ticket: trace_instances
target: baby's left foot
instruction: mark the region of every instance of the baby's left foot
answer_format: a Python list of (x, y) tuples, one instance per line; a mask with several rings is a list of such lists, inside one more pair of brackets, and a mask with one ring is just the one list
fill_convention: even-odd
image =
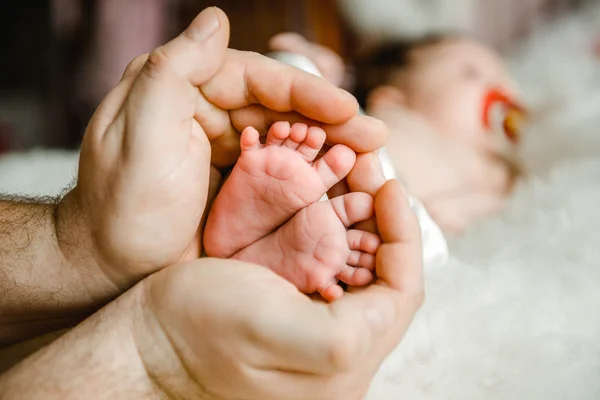
[(295, 213), (318, 200), (333, 186), (349, 173), (355, 162), (355, 153), (348, 147), (339, 144), (329, 150), (319, 159), (315, 160), (325, 141), (326, 133), (320, 128), (298, 123), (291, 126), (288, 122), (281, 121), (274, 124), (269, 131), (264, 145), (260, 143), (258, 131), (250, 126), (242, 132), (240, 143), (242, 152), (237, 162), (214, 202), (208, 216), (204, 233), (204, 249), (209, 256), (227, 258), (272, 232), (292, 217)]
[(370, 232), (347, 229), (358, 222), (366, 220), (373, 216), (373, 198), (365, 193), (350, 193), (327, 201), (317, 202), (301, 210), (289, 221), (273, 233), (235, 254), (232, 258), (266, 266), (295, 285), (301, 291), (308, 294), (317, 292), (328, 301), (333, 301), (343, 295), (343, 290), (338, 284), (338, 280), (352, 286), (362, 286), (372, 282), (375, 265), (375, 254), (380, 244), (380, 237)]

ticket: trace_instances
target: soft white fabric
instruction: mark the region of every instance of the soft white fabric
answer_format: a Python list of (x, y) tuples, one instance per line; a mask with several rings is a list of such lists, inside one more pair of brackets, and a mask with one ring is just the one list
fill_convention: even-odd
[(371, 41), (419, 36), (431, 31), (458, 30), (474, 34), (492, 45), (502, 49), (510, 48), (518, 39), (528, 32), (534, 23), (538, 23), (559, 12), (567, 9), (580, 0), (367, 0), (337, 0), (340, 9), (352, 28), (362, 37), (367, 44)]
[[(600, 399), (600, 64), (589, 56), (590, 35), (599, 25), (600, 7), (599, 3), (589, 11), (563, 21), (551, 29), (541, 30), (511, 61), (515, 76), (522, 82), (529, 101), (538, 112), (525, 147), (529, 176), (517, 189), (514, 197), (504, 213), (475, 227), (469, 234), (450, 243), (452, 258), (445, 268), (433, 269), (427, 272), (427, 301), (401, 345), (389, 358), (377, 376), (369, 396), (370, 400), (424, 399), (455, 400), (525, 399), (529, 400)], [(20, 191), (26, 193), (56, 193), (72, 180), (77, 155), (39, 151), (0, 159), (0, 191)]]
[(528, 173), (527, 181), (521, 182), (507, 209), (498, 217), (481, 223), (462, 238), (451, 241), (451, 260), (446, 268), (427, 272), (427, 301), (400, 347), (390, 356), (374, 383), (369, 400), (401, 399), (480, 399), (577, 400), (600, 399), (600, 63), (592, 58), (590, 49), (600, 14), (600, 3), (580, 14), (567, 18), (550, 28), (540, 29), (511, 61), (514, 74), (521, 82), (527, 98), (537, 112), (523, 151)]

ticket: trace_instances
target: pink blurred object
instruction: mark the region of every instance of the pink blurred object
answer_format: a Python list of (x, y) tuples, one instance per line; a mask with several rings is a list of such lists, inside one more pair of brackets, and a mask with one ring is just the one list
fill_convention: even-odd
[(11, 149), (11, 142), (14, 135), (14, 130), (13, 132), (12, 126), (0, 120), (0, 155), (9, 152)]
[(137, 56), (150, 51), (166, 40), (170, 2), (166, 0), (102, 0), (94, 2), (92, 21), (86, 20), (83, 10), (84, 0), (52, 0), (52, 21), (55, 34), (59, 37), (66, 37), (76, 34), (78, 25), (91, 24), (93, 28), (90, 46), (85, 55), (85, 61), (80, 67), (79, 83), (77, 96), (79, 100), (95, 106), (119, 81), (125, 68), (130, 61)]
[(130, 61), (137, 56), (150, 51), (159, 45), (166, 39), (167, 13), (168, 0), (103, 0), (98, 3), (92, 51), (89, 55), (81, 77), (81, 98), (96, 105), (120, 79), (125, 68)]

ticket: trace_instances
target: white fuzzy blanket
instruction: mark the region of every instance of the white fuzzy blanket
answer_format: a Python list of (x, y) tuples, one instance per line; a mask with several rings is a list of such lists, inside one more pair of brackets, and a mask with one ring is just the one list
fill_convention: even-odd
[[(600, 65), (589, 53), (590, 39), (600, 19), (600, 4), (588, 11), (541, 30), (511, 59), (513, 70), (538, 113), (525, 147), (529, 176), (518, 188), (509, 206), (501, 216), (481, 223), (466, 236), (451, 242), (452, 258), (447, 268), (427, 271), (427, 301), (401, 345), (389, 358), (375, 380), (369, 400), (404, 399), (487, 399), (570, 399), (585, 400), (600, 399), (600, 183)], [(0, 159), (0, 192), (56, 193), (74, 177), (76, 154), (39, 151)]]

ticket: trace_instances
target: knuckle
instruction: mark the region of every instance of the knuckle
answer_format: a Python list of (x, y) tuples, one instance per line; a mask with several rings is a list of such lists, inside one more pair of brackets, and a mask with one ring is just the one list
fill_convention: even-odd
[(159, 47), (151, 52), (148, 56), (146, 61), (141, 71), (146, 75), (151, 78), (155, 78), (160, 75), (161, 71), (164, 71), (169, 66), (170, 62), (169, 56), (163, 49)]

